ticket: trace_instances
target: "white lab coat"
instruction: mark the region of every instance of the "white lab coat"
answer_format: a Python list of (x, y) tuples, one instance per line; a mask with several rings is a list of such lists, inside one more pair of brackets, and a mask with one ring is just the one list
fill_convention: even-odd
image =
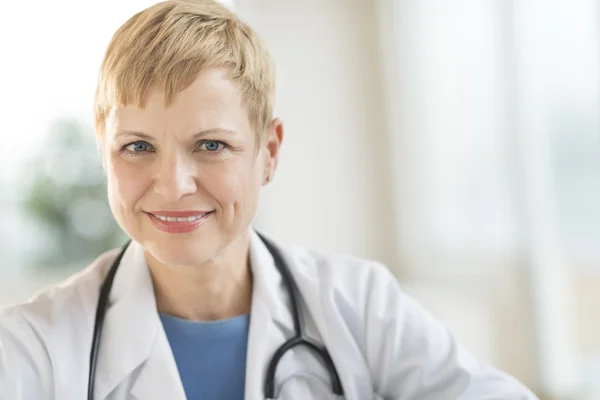
[[(313, 338), (326, 345), (338, 371), (348, 400), (384, 399), (395, 400), (510, 400), (537, 399), (534, 395), (514, 379), (477, 360), (456, 342), (450, 333), (412, 299), (402, 292), (392, 274), (383, 265), (346, 256), (324, 254), (278, 245), (289, 267), (301, 294), (308, 332)], [(6, 309), (0, 315), (0, 400), (86, 399), (90, 348), (99, 287), (118, 250), (113, 250), (101, 256), (86, 269), (67, 281), (40, 294), (27, 303)], [(133, 241), (124, 256), (114, 282), (104, 326), (96, 379), (95, 399), (184, 400), (185, 395), (171, 350), (156, 309), (152, 284), (141, 246)], [(245, 399), (263, 399), (263, 384), (268, 361), (277, 347), (294, 334), (287, 293), (269, 252), (256, 234), (251, 232), (250, 259), (254, 283), (247, 359)], [(276, 371), (276, 386), (281, 399), (331, 399), (329, 378), (320, 361), (302, 346), (291, 351), (284, 356)]]

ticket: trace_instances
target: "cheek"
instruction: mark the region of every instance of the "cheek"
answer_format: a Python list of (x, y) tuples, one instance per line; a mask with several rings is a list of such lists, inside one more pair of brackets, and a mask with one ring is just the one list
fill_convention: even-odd
[(147, 181), (143, 168), (138, 168), (119, 159), (115, 158), (110, 160), (107, 165), (107, 184), (109, 200), (114, 212), (118, 209), (131, 209), (138, 201), (142, 197), (146, 190)]
[(240, 162), (224, 165), (217, 169), (205, 175), (203, 182), (206, 188), (217, 201), (225, 208), (243, 206), (248, 203), (253, 204), (257, 196), (261, 181), (257, 172), (257, 168), (256, 163), (251, 160), (244, 160), (244, 162)]

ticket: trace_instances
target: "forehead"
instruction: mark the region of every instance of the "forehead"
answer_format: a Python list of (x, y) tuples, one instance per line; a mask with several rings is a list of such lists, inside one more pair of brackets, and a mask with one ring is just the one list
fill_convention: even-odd
[(120, 130), (130, 130), (151, 133), (170, 131), (188, 131), (194, 133), (199, 130), (219, 128), (242, 132), (251, 130), (246, 108), (244, 104), (238, 85), (229, 78), (227, 69), (216, 68), (202, 71), (190, 85), (175, 95), (170, 104), (165, 104), (165, 95), (163, 90), (154, 89), (149, 92), (142, 109), (132, 104), (115, 108), (107, 120), (107, 134), (111, 135)]

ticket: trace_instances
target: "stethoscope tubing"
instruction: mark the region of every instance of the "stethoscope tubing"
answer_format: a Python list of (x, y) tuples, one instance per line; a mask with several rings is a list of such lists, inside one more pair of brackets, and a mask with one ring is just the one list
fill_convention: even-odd
[[(344, 391), (336, 368), (326, 347), (307, 336), (301, 310), (301, 305), (298, 300), (300, 296), (298, 288), (284, 259), (273, 243), (262, 235), (258, 234), (271, 254), (276, 267), (280, 273), (289, 295), (295, 335), (280, 346), (275, 352), (268, 365), (264, 385), (264, 392), (266, 400), (275, 399), (275, 375), (278, 364), (285, 353), (292, 348), (300, 346), (306, 347), (322, 360), (330, 376), (332, 392), (338, 396), (343, 396)], [(89, 364), (88, 389), (87, 400), (93, 400), (96, 371), (98, 362), (103, 325), (106, 312), (109, 301), (109, 297), (116, 274), (124, 254), (131, 241), (128, 241), (122, 248), (120, 252), (113, 262), (106, 277), (101, 286), (96, 310)]]

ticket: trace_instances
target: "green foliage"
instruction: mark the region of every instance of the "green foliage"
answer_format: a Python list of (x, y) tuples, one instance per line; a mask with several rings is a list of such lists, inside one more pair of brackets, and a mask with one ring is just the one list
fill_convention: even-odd
[(50, 241), (51, 246), (43, 246), (35, 252), (34, 262), (38, 265), (49, 266), (55, 265), (66, 266), (83, 262), (88, 262), (107, 249), (118, 246), (124, 242), (125, 236), (113, 218), (107, 200), (105, 179), (95, 142), (94, 132), (75, 120), (65, 119), (54, 123), (47, 141), (42, 147), (39, 155), (28, 170), (26, 182), (24, 207), (29, 216), (37, 222)]

